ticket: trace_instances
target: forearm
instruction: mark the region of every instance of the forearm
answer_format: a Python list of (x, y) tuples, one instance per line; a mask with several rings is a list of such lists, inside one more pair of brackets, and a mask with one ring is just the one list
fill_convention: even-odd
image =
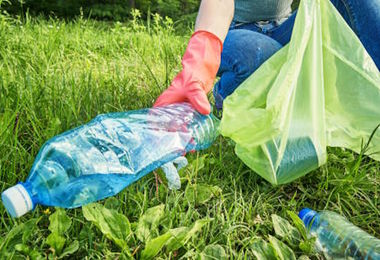
[(233, 18), (234, 12), (234, 0), (202, 0), (198, 14), (195, 26), (195, 31), (204, 30), (212, 33), (215, 35), (223, 42), (227, 34), (229, 26)]
[(154, 106), (164, 106), (170, 104), (182, 102), (188, 102), (199, 112), (206, 115), (210, 113), (210, 105), (206, 94), (211, 91), (221, 60), (222, 47), (234, 14), (234, 0), (202, 0), (195, 27), (195, 32), (190, 39), (184, 55), (182, 59), (182, 71), (175, 77), (170, 86), (156, 101)]

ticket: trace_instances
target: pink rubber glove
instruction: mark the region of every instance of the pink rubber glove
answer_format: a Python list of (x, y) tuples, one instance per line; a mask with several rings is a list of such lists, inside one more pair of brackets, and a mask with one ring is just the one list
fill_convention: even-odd
[(205, 31), (198, 31), (194, 33), (189, 41), (187, 48), (182, 60), (183, 69), (175, 78), (172, 82), (170, 87), (162, 93), (156, 101), (153, 107), (162, 106), (174, 103), (185, 102), (189, 102), (196, 110), (202, 114), (210, 114), (210, 105), (206, 94), (212, 89), (214, 80), (216, 76), (220, 64), (222, 48), (222, 43), (220, 39), (212, 33)]

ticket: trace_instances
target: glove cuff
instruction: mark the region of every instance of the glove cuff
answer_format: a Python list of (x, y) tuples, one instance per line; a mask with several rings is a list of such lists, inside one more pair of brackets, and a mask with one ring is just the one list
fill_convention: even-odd
[(207, 93), (212, 89), (213, 82), (215, 78), (220, 65), (221, 59), (221, 54), (223, 46), (222, 42), (217, 36), (212, 33), (207, 31), (201, 30), (194, 32), (190, 39), (185, 53), (182, 60), (183, 72), (186, 72), (186, 77), (185, 81), (189, 83), (192, 82), (199, 82), (203, 90)]
[(219, 51), (221, 54), (223, 47), (223, 43), (220, 39), (219, 37), (212, 33), (208, 31), (204, 30), (197, 30), (192, 34), (191, 38), (196, 37), (198, 37), (198, 35), (203, 35), (199, 37), (205, 37), (207, 38), (215, 44), (219, 46)]

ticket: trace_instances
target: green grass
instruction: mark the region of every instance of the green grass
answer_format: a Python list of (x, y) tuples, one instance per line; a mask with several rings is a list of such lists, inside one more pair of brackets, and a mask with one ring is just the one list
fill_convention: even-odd
[[(5, 258), (47, 258), (102, 259), (127, 258), (129, 254), (141, 259), (144, 249), (149, 247), (148, 240), (139, 238), (139, 221), (149, 208), (159, 205), (165, 205), (158, 225), (147, 228), (153, 238), (180, 227), (194, 228), (198, 233), (176, 246), (167, 245), (156, 256), (161, 259), (174, 258), (197, 258), (212, 250), (220, 254), (224, 252), (229, 258), (254, 259), (258, 241), (269, 241), (271, 236), (275, 236), (291, 248), (298, 257), (307, 254), (315, 260), (323, 257), (308, 250), (275, 231), (271, 214), (277, 214), (295, 225), (287, 211), (297, 212), (305, 206), (319, 210), (328, 209), (344, 215), (352, 222), (375, 236), (380, 236), (380, 203), (379, 199), (380, 163), (341, 149), (329, 149), (329, 160), (327, 165), (288, 185), (274, 187), (246, 167), (234, 154), (231, 142), (221, 137), (205, 152), (189, 155), (190, 165), (180, 173), (183, 181), (181, 190), (170, 191), (165, 183), (158, 185), (153, 174), (148, 175), (113, 198), (100, 202), (103, 211), (110, 209), (120, 219), (111, 223), (121, 234), (104, 235), (97, 221), (83, 215), (84, 210), (78, 209), (62, 211), (39, 206), (32, 212), (19, 219), (11, 219), (0, 202), (0, 254)], [(172, 33), (170, 21), (157, 20), (143, 27), (137, 18), (128, 24), (96, 22), (80, 19), (70, 22), (25, 18), (22, 22), (3, 15), (0, 19), (0, 187), (1, 191), (25, 179), (39, 149), (45, 141), (57, 134), (87, 122), (98, 114), (150, 107), (180, 69), (180, 61), (189, 35), (182, 36)], [(60, 239), (51, 237), (53, 233), (62, 238), (68, 253), (65, 257), (56, 243)], [(206, 219), (204, 225), (197, 229), (192, 225), (199, 219)], [(57, 220), (65, 227), (58, 230), (54, 226)], [(124, 231), (126, 238), (121, 242), (116, 240)]]

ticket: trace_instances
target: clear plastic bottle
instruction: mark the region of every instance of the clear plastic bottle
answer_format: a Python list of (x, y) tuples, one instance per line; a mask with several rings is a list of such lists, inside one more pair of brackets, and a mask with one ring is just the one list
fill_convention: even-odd
[(155, 169), (177, 160), (186, 153), (193, 150), (200, 150), (208, 148), (218, 135), (219, 120), (212, 115), (205, 116), (198, 113), (188, 103), (180, 103), (163, 107), (100, 115), (87, 124), (66, 132), (51, 139), (42, 147), (36, 158), (27, 180), (8, 189), (2, 193), (2, 200), (9, 213), (14, 217), (18, 217), (31, 210), (38, 204), (68, 208), (78, 207), (116, 194), (129, 185)]
[(333, 259), (355, 259), (376, 260), (380, 260), (380, 240), (374, 237), (352, 224), (344, 217), (336, 213), (329, 211), (322, 211), (318, 213), (310, 209), (306, 208), (300, 211), (299, 215), (310, 232), (310, 234), (317, 237), (316, 245), (318, 250), (323, 252)]

